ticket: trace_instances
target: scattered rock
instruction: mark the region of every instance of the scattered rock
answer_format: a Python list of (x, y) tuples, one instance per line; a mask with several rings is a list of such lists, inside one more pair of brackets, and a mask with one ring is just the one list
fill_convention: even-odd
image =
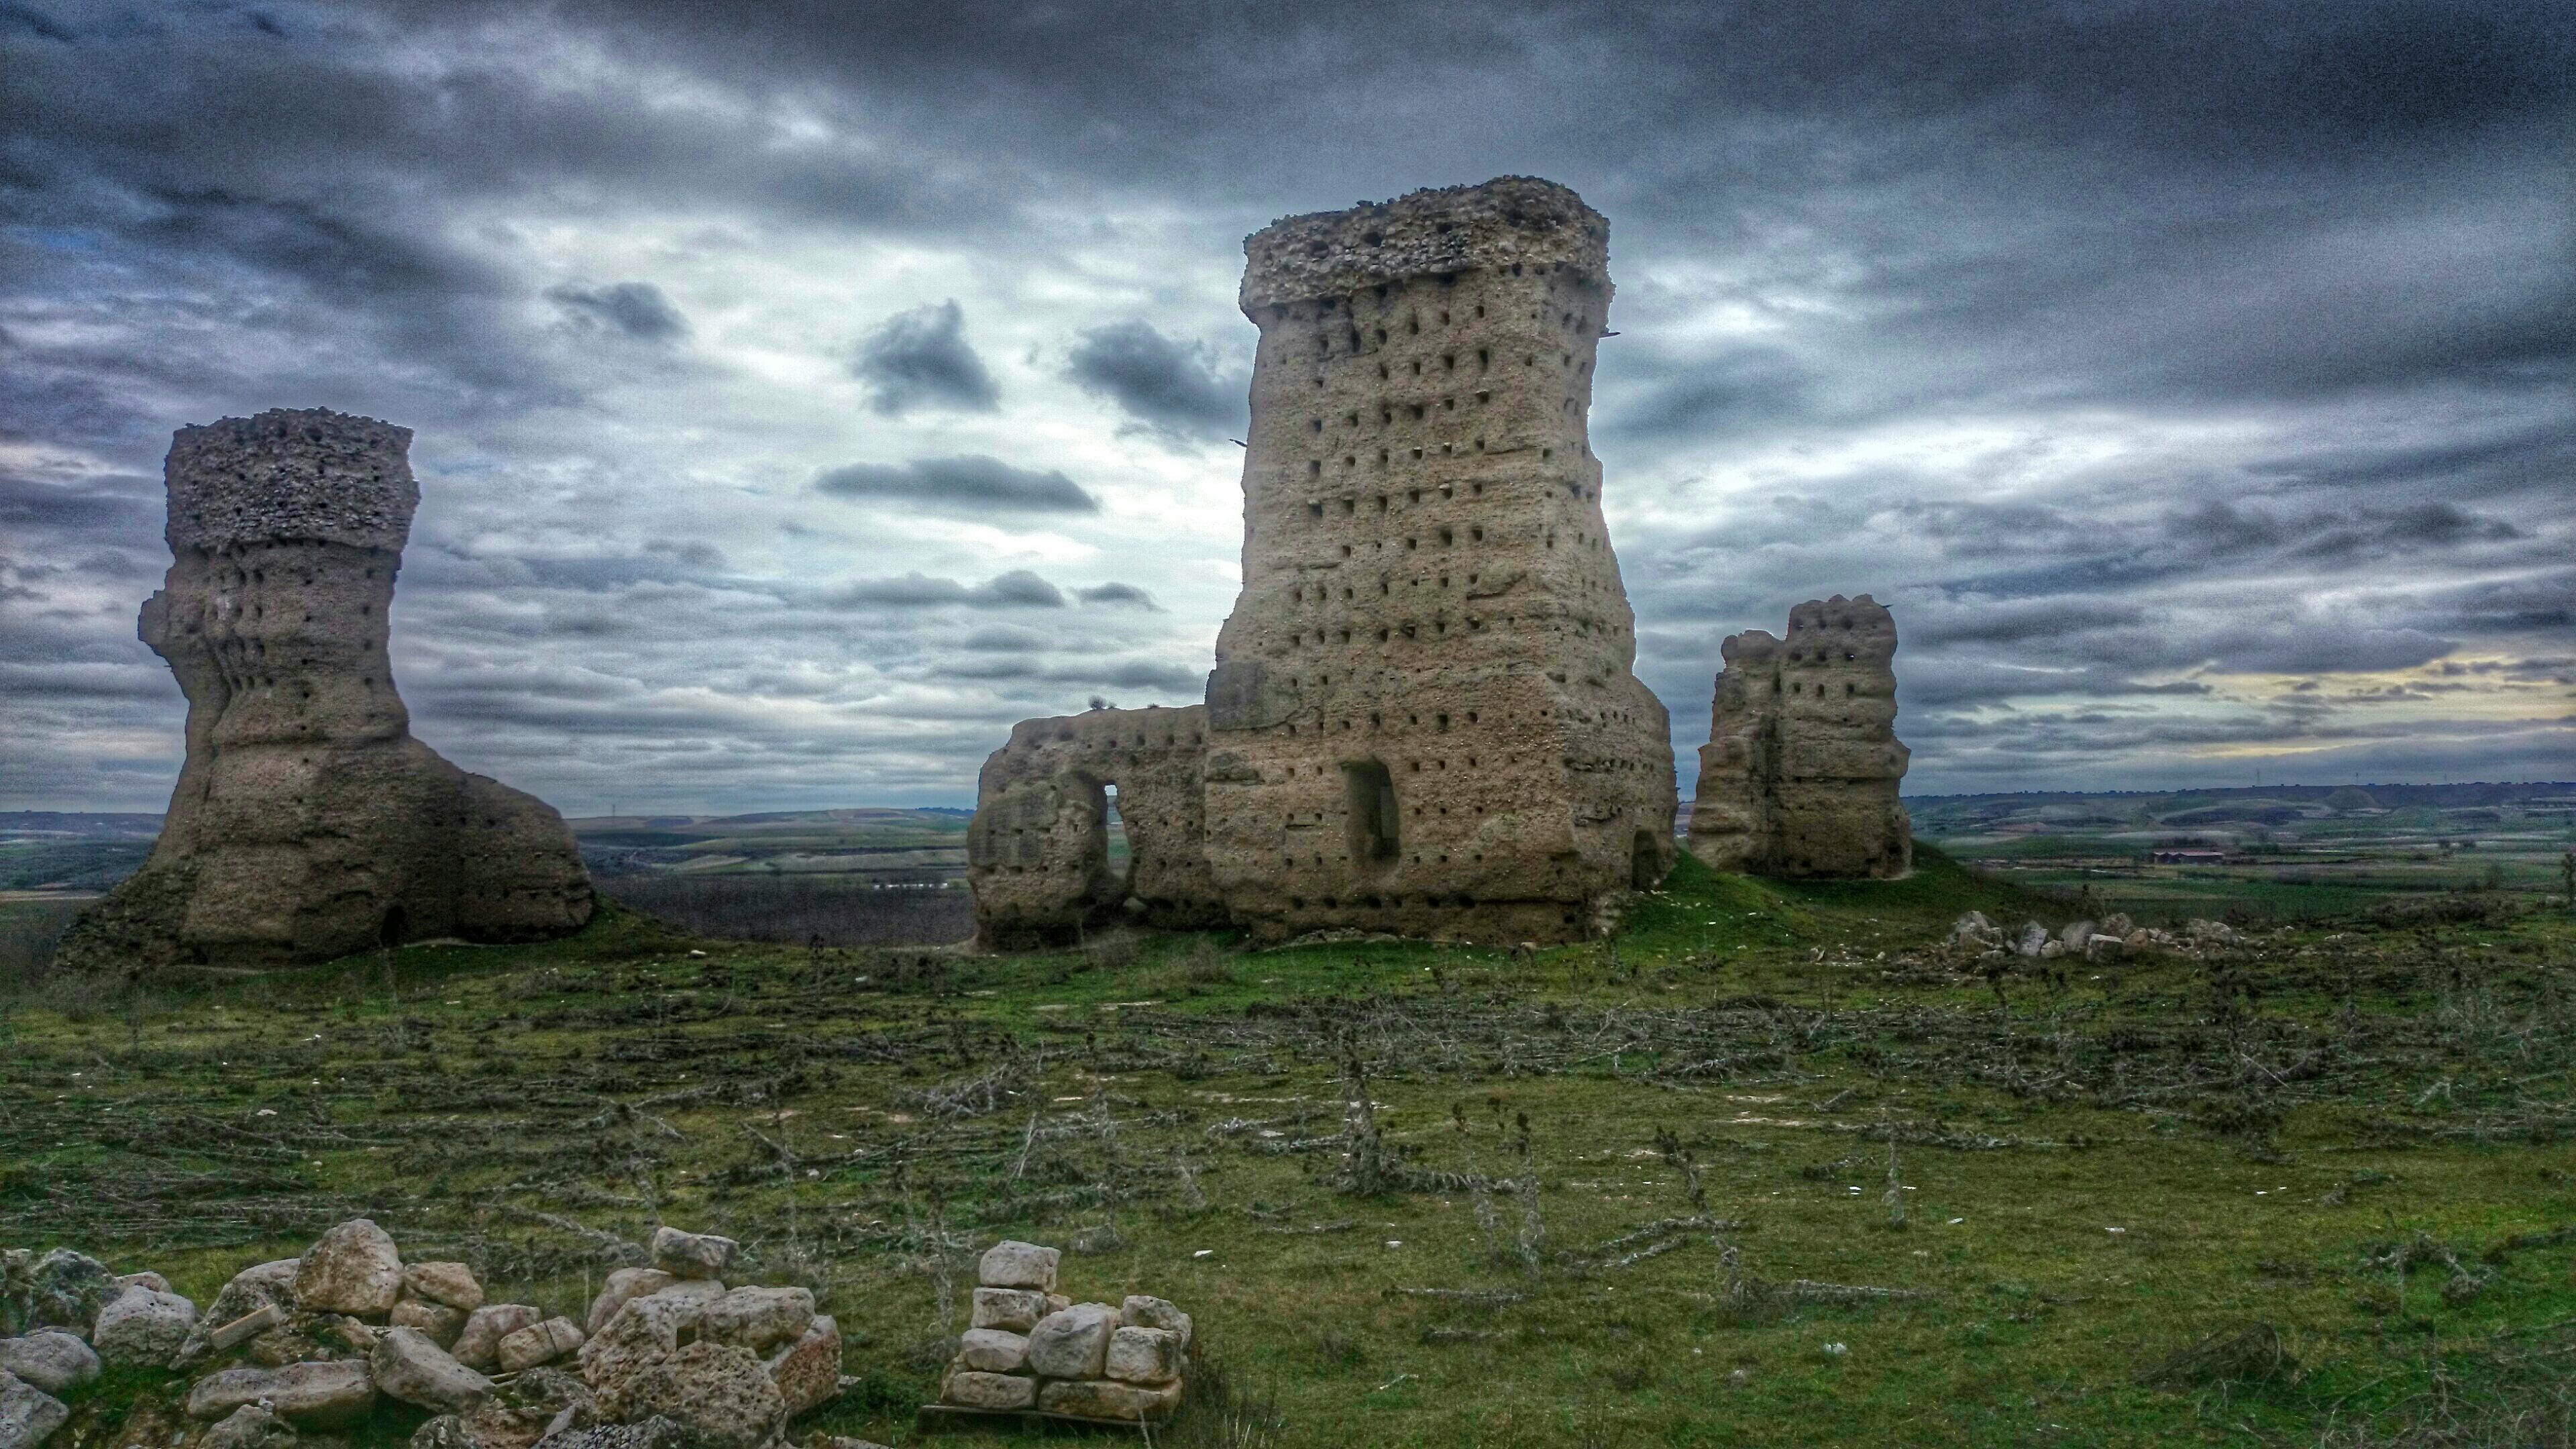
[(1029, 1378), (969, 1370), (949, 1374), (942, 1393), (947, 1402), (970, 1408), (998, 1410), (1026, 1409), (1035, 1406), (1038, 1384)]
[(199, 1380), (189, 1394), (185, 1410), (190, 1418), (205, 1420), (223, 1418), (245, 1405), (265, 1402), (274, 1413), (300, 1427), (340, 1427), (362, 1420), (374, 1405), (376, 1389), (367, 1363), (350, 1360), (294, 1363), (274, 1368), (236, 1368), (219, 1371)]
[(455, 1262), (419, 1262), (404, 1265), (401, 1276), (401, 1291), (404, 1297), (445, 1305), (462, 1313), (470, 1313), (484, 1303), (485, 1292), (466, 1264)]
[(425, 1299), (407, 1298), (396, 1303), (388, 1316), (390, 1325), (418, 1330), (445, 1349), (459, 1341), (468, 1313), (449, 1305)]
[(394, 1240), (371, 1220), (359, 1218), (331, 1227), (298, 1261), (293, 1289), (296, 1305), (307, 1312), (331, 1312), (361, 1315), (386, 1314), (397, 1302), (402, 1282), (402, 1267)]
[[(204, 1309), (197, 1324), (176, 1358), (181, 1367), (233, 1347), (286, 1321), (285, 1309), (292, 1306), (292, 1287), (300, 1259), (283, 1259), (260, 1264), (236, 1274)], [(265, 1309), (276, 1309), (273, 1321), (263, 1318), (253, 1324), (251, 1320)]]
[(679, 1280), (671, 1274), (656, 1268), (621, 1268), (610, 1273), (602, 1290), (593, 1301), (586, 1316), (585, 1331), (590, 1334), (597, 1334), (627, 1301), (664, 1290)]
[(682, 1279), (710, 1279), (718, 1277), (730, 1267), (739, 1250), (739, 1244), (734, 1239), (711, 1235), (687, 1233), (665, 1226), (656, 1229), (649, 1246), (654, 1266)]
[(1117, 1323), (1117, 1312), (1100, 1303), (1074, 1305), (1046, 1316), (1032, 1329), (1028, 1341), (1028, 1362), (1031, 1370), (1050, 1379), (1098, 1379), (1103, 1373), (1109, 1338)]
[(957, 1358), (970, 1371), (992, 1373), (1020, 1373), (1027, 1368), (1030, 1344), (1027, 1335), (994, 1329), (972, 1329), (961, 1335)]
[(64, 1329), (44, 1329), (20, 1338), (0, 1339), (0, 1372), (11, 1374), (43, 1393), (56, 1396), (100, 1376), (101, 1357), (77, 1336)]
[(99, 1311), (123, 1291), (115, 1275), (95, 1259), (68, 1249), (57, 1248), (36, 1259), (27, 1273), (24, 1288), (12, 1297), (22, 1297), (17, 1328), (20, 1332), (49, 1327), (62, 1328), (87, 1339)]
[(502, 1339), (496, 1347), (496, 1359), (502, 1373), (517, 1373), (558, 1360), (577, 1351), (586, 1340), (586, 1335), (567, 1318), (555, 1317), (515, 1332)]
[(594, 1393), (602, 1416), (613, 1421), (633, 1421), (650, 1413), (644, 1381), (655, 1367), (678, 1349), (680, 1333), (691, 1313), (682, 1303), (651, 1294), (627, 1302), (598, 1333), (591, 1335), (578, 1351), (584, 1378)]
[(1108, 1378), (1136, 1384), (1163, 1385), (1180, 1379), (1183, 1363), (1183, 1341), (1178, 1334), (1158, 1328), (1121, 1326), (1111, 1333), (1103, 1370)]
[(139, 1286), (166, 1293), (174, 1291), (166, 1279), (157, 1273), (145, 1271), (121, 1275), (117, 1280), (121, 1287), (128, 1288)]
[(259, 1404), (246, 1404), (207, 1429), (198, 1449), (284, 1449), (296, 1439), (294, 1428)]
[(2026, 923), (2014, 947), (2017, 954), (2029, 958), (2037, 958), (2050, 939), (2048, 928), (2037, 920)]
[(455, 1415), (439, 1417), (455, 1419), (455, 1430), (472, 1449), (529, 1449), (545, 1434), (551, 1415), (541, 1410), (505, 1405), (495, 1400), (487, 1400)]
[(543, 1322), (546, 1316), (541, 1309), (525, 1304), (488, 1304), (471, 1312), (450, 1352), (469, 1368), (486, 1369), (495, 1363), (498, 1343), (510, 1335)]
[(69, 1411), (61, 1402), (6, 1372), (0, 1372), (0, 1449), (32, 1449), (46, 1440), (68, 1420)]
[(971, 1327), (978, 1329), (996, 1329), (1025, 1335), (1050, 1309), (1045, 1294), (1021, 1289), (978, 1287), (972, 1293)]
[(129, 1287), (100, 1310), (90, 1339), (100, 1358), (107, 1363), (123, 1365), (165, 1365), (177, 1355), (197, 1323), (198, 1315), (193, 1302), (179, 1295), (138, 1285)]
[(985, 1252), (979, 1263), (979, 1281), (984, 1287), (1030, 1289), (1045, 1293), (1054, 1290), (1061, 1253), (1056, 1249), (1006, 1239)]
[(697, 1328), (704, 1337), (765, 1353), (802, 1335), (816, 1314), (813, 1293), (801, 1287), (736, 1287), (705, 1304)]
[(1048, 1412), (1102, 1419), (1141, 1420), (1162, 1417), (1180, 1402), (1183, 1387), (1177, 1382), (1159, 1388), (1106, 1380), (1047, 1382), (1038, 1394), (1038, 1408)]
[(389, 1396), (437, 1412), (457, 1413), (491, 1396), (493, 1381), (476, 1371), (465, 1367), (419, 1330), (396, 1327), (382, 1332), (367, 1362), (377, 1389)]
[(764, 1361), (765, 1369), (780, 1391), (788, 1418), (794, 1419), (839, 1395), (843, 1344), (836, 1320), (829, 1315), (813, 1315), (805, 1332), (789, 1345)]
[(757, 1449), (783, 1426), (786, 1416), (784, 1397), (758, 1357), (747, 1349), (703, 1340), (685, 1345), (652, 1365), (631, 1384), (624, 1409), (611, 1417), (629, 1419), (659, 1415), (680, 1423), (698, 1449)]

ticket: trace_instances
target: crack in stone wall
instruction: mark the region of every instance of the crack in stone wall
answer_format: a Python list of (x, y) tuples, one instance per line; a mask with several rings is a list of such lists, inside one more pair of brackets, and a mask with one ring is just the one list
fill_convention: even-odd
[[(1173, 894), (1269, 939), (1328, 928), (1495, 941), (1570, 939), (1597, 930), (1628, 892), (1661, 879), (1673, 856), (1674, 784), (1665, 710), (1633, 675), (1634, 626), (1601, 510), (1602, 473), (1586, 432), (1594, 359), (1610, 306), (1606, 222), (1566, 188), (1531, 178), (1509, 178), (1287, 220), (1249, 237), (1241, 306), (1261, 332), (1251, 389), (1242, 592), (1219, 637), (1204, 708), (1198, 823), (1207, 894)], [(1025, 732), (1061, 721), (1025, 723), (986, 768), (970, 875), (988, 938), (1044, 916), (1055, 930), (1104, 899), (1090, 856), (1090, 782), (1108, 779), (1098, 752), (1051, 767), (1043, 745), (1020, 756)]]
[(56, 960), (74, 970), (322, 960), (381, 944), (445, 936), (485, 941), (531, 940), (575, 930), (592, 914), (592, 891), (568, 826), (542, 801), (456, 767), (413, 738), (387, 659), (388, 612), (418, 490), (407, 461), (409, 429), (325, 410), (277, 410), (178, 431), (166, 463), (172, 568), (139, 614), (138, 636), (168, 662), (188, 702), (185, 761), (161, 833), (143, 869), (85, 912), (65, 938)]
[(1897, 795), (1911, 752), (1894, 736), (1896, 628), (1890, 612), (1865, 595), (1804, 602), (1792, 610), (1786, 640), (1756, 630), (1728, 637), (1720, 648), (1725, 665), (1715, 682), (1710, 743), (1700, 749), (1701, 771), (1688, 834), (1689, 849), (1715, 870), (1781, 876), (1895, 878), (1911, 869), (1910, 820)]

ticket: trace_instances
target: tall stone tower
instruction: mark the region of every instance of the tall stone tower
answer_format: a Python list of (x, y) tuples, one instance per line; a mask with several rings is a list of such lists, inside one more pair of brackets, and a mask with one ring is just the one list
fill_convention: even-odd
[(1728, 637), (1720, 647), (1725, 666), (1715, 681), (1710, 742), (1700, 750), (1701, 769), (1689, 832), (1689, 848), (1714, 869), (1782, 876), (1895, 878), (1911, 869), (1910, 821), (1898, 795), (1911, 753), (1894, 735), (1896, 627), (1889, 611), (1866, 595), (1805, 602), (1792, 609), (1785, 641), (1758, 630)]
[(168, 662), (188, 703), (185, 760), (156, 847), (142, 869), (75, 922), (56, 958), (71, 970), (319, 960), (382, 944), (453, 934), (477, 940), (528, 940), (577, 929), (592, 913), (592, 888), (564, 820), (542, 801), (455, 766), (413, 738), (389, 665), (387, 615), (419, 490), (407, 462), (409, 429), (325, 410), (276, 410), (178, 431), (166, 463), (171, 570), (140, 613), (139, 637)]
[(1634, 626), (1602, 515), (1602, 471), (1587, 442), (1594, 355), (1611, 305), (1606, 221), (1562, 185), (1517, 177), (1281, 221), (1249, 238), (1240, 305), (1261, 332), (1252, 383), (1241, 595), (1220, 635), (1207, 698), (1204, 828), (1214, 883), (1234, 919), (1274, 933), (1335, 926), (1488, 939), (1561, 939), (1590, 930), (1599, 906), (1662, 878), (1674, 850), (1675, 789), (1665, 710), (1633, 675)]

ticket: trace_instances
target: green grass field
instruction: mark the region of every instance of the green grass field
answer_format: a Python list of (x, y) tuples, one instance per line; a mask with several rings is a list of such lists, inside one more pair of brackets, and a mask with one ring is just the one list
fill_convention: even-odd
[[(1177, 1442), (1345, 1445), (1607, 1445), (2567, 1443), (2576, 1310), (2576, 924), (2556, 906), (2413, 927), (2319, 922), (2197, 960), (1978, 963), (1937, 944), (1958, 911), (2063, 922), (2069, 909), (1926, 853), (1906, 882), (1789, 886), (1681, 869), (1614, 940), (1535, 953), (1373, 942), (1246, 952), (1221, 937), (1097, 940), (1087, 952), (982, 959), (919, 951), (823, 951), (688, 940), (614, 909), (575, 940), (524, 949), (421, 948), (131, 1000), (51, 983), (0, 1000), (0, 1245), (82, 1247), (122, 1270), (155, 1267), (202, 1303), (236, 1267), (293, 1252), (338, 1218), (371, 1214), (415, 1257), (463, 1257), (507, 1296), (571, 1309), (606, 1271), (600, 1238), (637, 1240), (659, 1221), (743, 1237), (762, 1280), (807, 1282), (843, 1322), (855, 1388), (809, 1426), (903, 1445), (964, 1311), (975, 1252), (1003, 1235), (1063, 1245), (1071, 1294), (1161, 1293), (1186, 1307), (1256, 1428), (1226, 1436), (1196, 1416)], [(2296, 1363), (2174, 1362), (2195, 1343), (2260, 1324)], [(389, 1410), (360, 1439), (390, 1442), (411, 1425)]]

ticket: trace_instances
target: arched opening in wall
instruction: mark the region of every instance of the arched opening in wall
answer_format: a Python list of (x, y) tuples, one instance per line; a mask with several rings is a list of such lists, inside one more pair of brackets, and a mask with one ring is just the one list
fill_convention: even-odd
[(409, 936), (408, 915), (398, 903), (388, 910), (380, 923), (378, 934), (378, 945), (388, 949), (402, 945)]
[(1343, 765), (1351, 859), (1364, 869), (1377, 869), (1394, 863), (1401, 851), (1400, 817), (1392, 773), (1381, 761), (1369, 760)]
[(1653, 832), (1640, 830), (1634, 833), (1632, 845), (1632, 888), (1642, 891), (1652, 889), (1660, 883), (1663, 872), (1663, 859)]

